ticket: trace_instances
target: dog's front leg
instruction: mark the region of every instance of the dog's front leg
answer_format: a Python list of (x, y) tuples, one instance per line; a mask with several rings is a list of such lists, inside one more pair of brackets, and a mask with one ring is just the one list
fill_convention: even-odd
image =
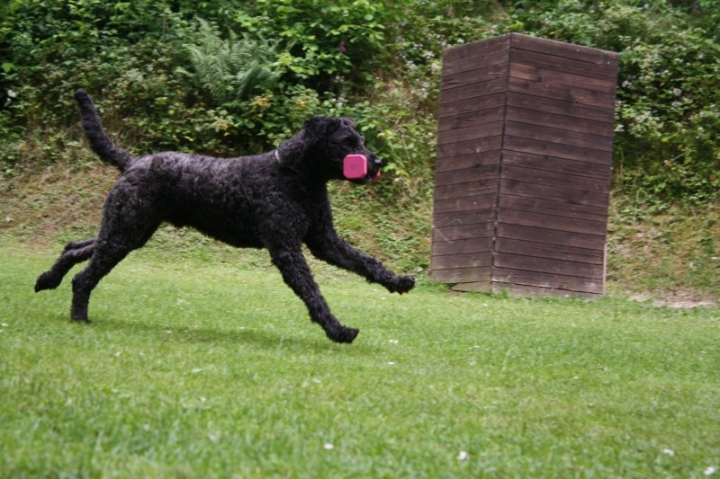
[(389, 270), (378, 260), (357, 250), (344, 241), (333, 229), (326, 229), (321, 234), (308, 236), (306, 243), (311, 252), (315, 257), (335, 266), (351, 271), (365, 278), (370, 282), (374, 282), (383, 285), (389, 292), (406, 293), (415, 286), (415, 277), (398, 275)]
[(306, 305), (312, 321), (320, 325), (331, 340), (341, 343), (351, 343), (359, 333), (357, 329), (345, 327), (333, 316), (315, 281), (299, 246), (288, 249), (287, 244), (280, 247), (268, 247), (273, 263), (280, 271), (284, 281)]

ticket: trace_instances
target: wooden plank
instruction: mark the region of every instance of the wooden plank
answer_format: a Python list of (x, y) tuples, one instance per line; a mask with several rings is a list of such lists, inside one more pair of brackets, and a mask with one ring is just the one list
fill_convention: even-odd
[(471, 100), (495, 93), (506, 91), (508, 83), (505, 78), (500, 77), (496, 79), (482, 82), (478, 82), (455, 88), (441, 91), (440, 96), (440, 103), (441, 107), (446, 104), (459, 101), (466, 101)]
[(487, 223), (462, 224), (457, 226), (445, 226), (441, 227), (435, 226), (433, 229), (433, 242), (438, 241), (451, 241), (478, 238), (492, 236), (494, 229), (494, 223), (489, 222)]
[[(612, 165), (612, 152), (608, 151), (581, 147), (559, 143), (545, 142), (518, 136), (506, 135), (503, 140), (505, 150), (560, 158), (579, 161), (595, 163), (606, 165)], [(451, 150), (444, 150), (443, 152)]]
[[(442, 74), (443, 78), (448, 77), (456, 77), (464, 74), (468, 74), (472, 75), (479, 70), (483, 70), (502, 69), (507, 73), (507, 66), (509, 62), (509, 48), (506, 46), (495, 51), (489, 52), (478, 51), (472, 52), (467, 58), (460, 60), (454, 60), (446, 56), (443, 57)], [(487, 67), (492, 65), (492, 69)]]
[(591, 220), (606, 223), (608, 215), (608, 206), (595, 206), (581, 205), (552, 201), (540, 198), (532, 198), (503, 194), (498, 195), (498, 208), (502, 209), (505, 208), (519, 211), (545, 214), (550, 215)]
[(471, 114), (479, 110), (484, 110), (496, 108), (504, 106), (506, 101), (506, 96), (504, 91), (495, 93), (476, 98), (469, 102), (464, 100), (446, 103), (439, 106), (439, 118), (452, 117), (465, 114)]
[(531, 65), (516, 61), (511, 63), (508, 70), (511, 77), (532, 82), (537, 82), (557, 86), (561, 86), (576, 89), (581, 89), (594, 91), (602, 93), (615, 95), (616, 89), (616, 82), (614, 78), (599, 78), (583, 74), (576, 74), (563, 71), (552, 70), (541, 66)]
[(513, 107), (508, 107), (505, 116), (507, 120), (517, 123), (535, 125), (553, 128), (567, 132), (566, 134), (571, 135), (575, 132), (585, 134), (589, 134), (607, 138), (611, 141), (614, 133), (614, 125), (611, 123), (607, 123), (561, 114), (550, 113), (543, 111), (531, 110)]
[[(599, 299), (603, 293), (591, 293), (583, 291), (579, 291), (563, 289), (554, 289), (546, 287), (541, 287), (499, 282), (492, 282), (490, 288), (493, 293), (498, 293), (505, 292), (520, 296), (544, 297), (548, 296), (571, 297), (575, 297), (590, 300)], [(450, 289), (456, 289), (454, 287)]]
[(611, 65), (602, 65), (596, 64), (580, 59), (557, 55), (557, 53), (544, 53), (518, 48), (511, 48), (509, 53), (510, 57), (510, 63), (517, 63), (571, 74), (582, 75), (605, 79), (612, 81), (616, 81), (617, 77), (617, 68)]
[(477, 191), (478, 194), (442, 200), (435, 200), (434, 205), (434, 212), (438, 214), (454, 212), (471, 211), (479, 209), (486, 209), (490, 207), (495, 203), (496, 197), (496, 183), (492, 187)]
[(524, 196), (534, 198), (539, 198), (554, 201), (601, 207), (607, 205), (609, 193), (586, 191), (562, 187), (545, 185), (519, 181), (502, 179), (500, 182), (500, 193), (518, 196)]
[(492, 263), (492, 252), (480, 252), (478, 253), (473, 253), (449, 255), (435, 256), (431, 257), (431, 264), (433, 271), (452, 269), (479, 268), (489, 268)]
[(610, 183), (608, 179), (604, 178), (594, 178), (590, 176), (581, 176), (563, 173), (559, 173), (538, 169), (521, 167), (503, 163), (501, 170), (501, 174), (504, 179), (520, 181), (579, 190), (605, 193), (609, 191), (610, 187)]
[(603, 164), (579, 161), (541, 155), (535, 155), (527, 153), (522, 153), (514, 151), (505, 151), (503, 158), (503, 166), (513, 166), (576, 176), (586, 176), (605, 180), (609, 186), (612, 173), (612, 168), (610, 164)]
[(501, 121), (505, 118), (505, 109), (504, 105), (492, 107), (488, 109), (477, 109), (451, 116), (441, 117), (439, 120), (438, 129), (439, 135), (443, 135), (444, 133), (449, 131), (471, 127), (475, 127), (489, 123)]
[[(555, 55), (597, 65), (602, 68), (597, 68), (603, 71), (608, 70), (617, 69), (619, 55), (613, 52), (547, 39), (529, 36), (517, 33), (510, 34), (510, 47), (538, 53)], [(485, 48), (491, 48), (496, 45), (489, 45)], [(595, 69), (591, 64), (588, 68)]]
[(585, 105), (576, 104), (561, 100), (557, 100), (519, 92), (513, 92), (507, 95), (507, 106), (527, 110), (538, 111), (555, 114), (596, 121), (601, 123), (614, 124), (614, 109), (609, 109), (607, 105), (601, 108)]
[(533, 227), (513, 224), (497, 223), (495, 230), (497, 238), (504, 238), (526, 240), (554, 245), (560, 245), (590, 249), (600, 250), (604, 250), (606, 235), (576, 233), (557, 230), (539, 227)]
[(442, 132), (438, 135), (437, 144), (439, 146), (467, 141), (484, 138), (490, 138), (502, 135), (504, 124), (502, 120), (499, 120), (481, 125), (455, 129)]
[(452, 157), (436, 158), (435, 168), (436, 176), (440, 173), (458, 170), (463, 170), (471, 168), (478, 168), (491, 167), (497, 169), (499, 166), (502, 151), (498, 149), (499, 150), (483, 151), (476, 153)]
[(492, 286), (493, 290), (502, 288), (501, 284), (507, 284), (512, 290), (520, 286), (528, 286), (551, 289), (558, 292), (567, 291), (576, 291), (589, 293), (602, 294), (604, 288), (602, 280), (591, 278), (579, 278), (570, 276), (548, 273), (516, 270), (499, 268), (494, 268), (492, 274)]
[(496, 200), (498, 188), (498, 180), (496, 179), (484, 180), (460, 184), (440, 186), (436, 187), (434, 200), (436, 208), (436, 212), (440, 212), (437, 207), (442, 203), (449, 201), (454, 201), (459, 199), (470, 198), (476, 204), (473, 209), (486, 205), (493, 204)]
[(453, 46), (445, 50), (443, 54), (444, 63), (460, 68), (475, 59), (497, 54), (501, 52), (508, 52), (510, 47), (510, 35), (502, 35), (490, 39)]
[(447, 213), (441, 214), (435, 213), (433, 216), (433, 225), (435, 228), (452, 227), (482, 223), (489, 224), (494, 223), (495, 217), (495, 204), (489, 204), (476, 210), (468, 211)]
[(615, 95), (613, 94), (601, 93), (590, 90), (545, 84), (523, 80), (511, 76), (506, 83), (508, 92), (532, 95), (566, 102), (570, 104), (576, 104), (614, 111)]
[(497, 278), (496, 269), (515, 270), (529, 272), (537, 272), (581, 278), (592, 279), (598, 280), (602, 283), (603, 275), (602, 267), (591, 264), (557, 260), (530, 256), (506, 253), (496, 253), (493, 258), (493, 266), (495, 270), (493, 273), (493, 279)]
[(500, 54), (495, 54), (483, 56), (476, 56), (462, 63), (462, 65), (450, 65), (443, 71), (441, 85), (442, 90), (448, 90), (469, 84), (494, 80), (501, 78), (507, 79), (509, 71), (508, 65), (509, 57), (507, 52)]
[(516, 122), (514, 121), (506, 121), (505, 126), (505, 134), (509, 136), (516, 136), (539, 141), (579, 147), (585, 149), (594, 149), (608, 152), (612, 155), (612, 136), (608, 137), (586, 133), (570, 132), (562, 129)]
[(448, 241), (438, 241), (433, 243), (432, 248), (432, 257), (437, 256), (474, 253), (487, 252), (491, 252), (493, 245), (493, 237), (485, 237), (483, 238), (476, 238), (464, 240)]
[(480, 195), (491, 195), (490, 199), (482, 203), (493, 203), (497, 195), (498, 187), (498, 181), (497, 178), (481, 180), (466, 183), (445, 185), (435, 187), (435, 195), (434, 199), (437, 207), (439, 202), (461, 198), (470, 197), (476, 197)]
[(498, 223), (547, 228), (567, 232), (579, 233), (597, 235), (606, 235), (607, 225), (605, 221), (596, 221), (579, 218), (574, 218), (562, 216), (557, 216), (525, 211), (520, 211), (504, 208), (498, 208), (497, 217)]
[(503, 137), (499, 135), (500, 136), (485, 138), (479, 138), (472, 140), (455, 143), (444, 144), (437, 147), (437, 155), (438, 159), (455, 158), (459, 156), (473, 154), (478, 155), (484, 152), (497, 150), (501, 149)]
[(476, 282), (485, 282), (490, 285), (491, 268), (489, 267), (466, 268), (442, 270), (438, 269), (434, 269), (431, 261), (431, 271), (430, 275), (431, 279), (445, 283), (451, 284), (455, 283)]
[(604, 262), (604, 252), (599, 250), (539, 243), (533, 241), (517, 240), (499, 237), (494, 241), (494, 250), (499, 253), (506, 253), (523, 255), (564, 261), (593, 264), (602, 269)]
[(468, 292), (491, 292), (491, 283), (488, 281), (482, 281), (480, 282), (460, 283), (453, 286), (451, 289), (455, 291)]
[(437, 186), (450, 185), (461, 183), (466, 183), (480, 180), (495, 179), (497, 180), (499, 176), (499, 164), (489, 164), (470, 168), (436, 172), (435, 177), (435, 183)]

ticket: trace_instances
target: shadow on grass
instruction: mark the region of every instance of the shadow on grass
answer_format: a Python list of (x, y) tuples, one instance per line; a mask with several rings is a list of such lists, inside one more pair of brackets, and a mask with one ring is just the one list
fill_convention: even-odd
[[(126, 336), (136, 336), (144, 340), (157, 339), (164, 342), (174, 342), (182, 344), (209, 344), (221, 346), (245, 346), (266, 350), (289, 349), (301, 351), (331, 349), (335, 352), (344, 352), (350, 355), (359, 354), (371, 354), (378, 349), (371, 345), (363, 344), (361, 335), (353, 345), (335, 343), (326, 338), (324, 331), (319, 326), (309, 322), (298, 322), (297, 335), (287, 334), (296, 330), (285, 327), (279, 328), (269, 323), (267, 329), (240, 326), (236, 329), (218, 327), (214, 328), (206, 326), (192, 327), (182, 324), (162, 323), (120, 319), (112, 317), (97, 317), (90, 323), (78, 323), (60, 315), (47, 315), (50, 320), (69, 323), (67, 327), (92, 328), (97, 332), (119, 333)], [(306, 328), (305, 332), (300, 330)]]

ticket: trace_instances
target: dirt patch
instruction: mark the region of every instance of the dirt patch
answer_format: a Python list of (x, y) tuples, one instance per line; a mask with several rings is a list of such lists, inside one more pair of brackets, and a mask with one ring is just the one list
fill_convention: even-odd
[(650, 301), (654, 306), (661, 307), (666, 307), (680, 309), (689, 309), (698, 307), (715, 308), (720, 307), (717, 299), (710, 296), (688, 291), (671, 291), (673, 292), (653, 293), (636, 293), (631, 295), (630, 299), (642, 302)]
[(50, 238), (64, 228), (89, 229), (96, 229), (99, 222), (105, 195), (117, 177), (117, 171), (109, 167), (98, 167), (73, 170), (64, 165), (52, 165), (39, 174), (0, 181), (0, 231), (11, 233), (24, 240), (42, 238)]

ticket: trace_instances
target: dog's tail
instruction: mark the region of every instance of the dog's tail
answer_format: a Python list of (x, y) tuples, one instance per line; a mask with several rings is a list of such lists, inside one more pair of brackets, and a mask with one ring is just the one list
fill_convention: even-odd
[(104, 131), (97, 111), (90, 95), (83, 89), (78, 89), (75, 94), (75, 98), (78, 104), (81, 114), (82, 124), (89, 141), (90, 147), (101, 159), (110, 163), (117, 167), (121, 172), (125, 171), (130, 165), (133, 157), (126, 151), (112, 143)]

